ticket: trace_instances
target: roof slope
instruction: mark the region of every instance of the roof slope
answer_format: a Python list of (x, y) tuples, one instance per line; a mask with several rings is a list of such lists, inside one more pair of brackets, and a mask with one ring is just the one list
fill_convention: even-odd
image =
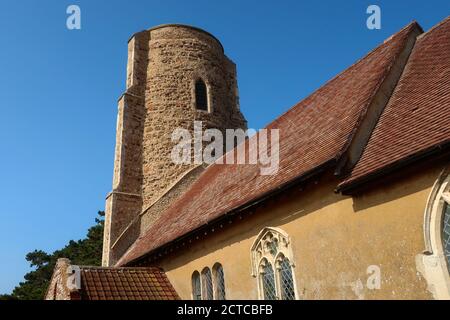
[(402, 76), (375, 128), (361, 157), (349, 176), (339, 187), (344, 188), (360, 182), (384, 169), (391, 167), (406, 159), (427, 152), (442, 145), (450, 143), (450, 16), (432, 29), (418, 37)]
[(159, 247), (168, 243), (247, 203), (255, 200), (300, 177), (328, 163), (336, 161), (344, 151), (373, 97), (405, 45), (409, 34), (417, 27), (413, 22), (371, 52), (271, 123), (267, 128), (278, 128), (280, 132), (280, 161), (278, 174), (262, 176), (257, 165), (210, 165), (186, 193), (179, 198), (130, 248), (116, 265), (124, 265)]
[(173, 288), (164, 272), (158, 268), (115, 268), (93, 267), (88, 267), (80, 266), (81, 280), (81, 300), (175, 300), (179, 299), (178, 295)]

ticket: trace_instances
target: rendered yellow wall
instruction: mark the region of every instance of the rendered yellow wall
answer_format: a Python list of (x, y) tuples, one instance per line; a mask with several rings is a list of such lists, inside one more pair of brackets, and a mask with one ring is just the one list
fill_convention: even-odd
[[(294, 253), (297, 290), (302, 299), (431, 299), (431, 294), (426, 290), (427, 284), (416, 268), (415, 256), (424, 250), (423, 223), (425, 206), (432, 187), (441, 169), (437, 167), (372, 190), (359, 197), (347, 197), (333, 193), (337, 182), (331, 178), (273, 202), (233, 226), (189, 246), (185, 250), (164, 258), (159, 264), (163, 267), (176, 290), (183, 299), (191, 299), (191, 276), (194, 270), (200, 271), (206, 266), (211, 267), (218, 261), (224, 266), (227, 299), (258, 299), (257, 280), (251, 274), (251, 260), (250, 249), (259, 232), (266, 226), (282, 228), (291, 238)], [(381, 290), (370, 290), (365, 286), (368, 278), (367, 269), (372, 264), (381, 268)]]

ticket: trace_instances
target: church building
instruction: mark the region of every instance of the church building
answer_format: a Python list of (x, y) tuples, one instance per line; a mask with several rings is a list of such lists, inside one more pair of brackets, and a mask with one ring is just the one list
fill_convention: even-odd
[[(227, 136), (229, 130), (246, 132), (245, 106), (240, 107), (236, 65), (225, 55), (223, 46), (216, 37), (196, 27), (174, 24), (158, 26), (135, 34), (129, 39), (126, 90), (119, 100), (112, 191), (107, 195), (102, 267), (75, 266), (65, 259), (58, 261), (46, 299), (176, 299), (213, 300), (251, 299), (274, 300), (323, 299), (450, 299), (450, 21), (449, 17), (425, 32), (416, 21), (409, 24), (276, 119), (258, 133), (220, 145), (226, 154), (212, 163), (193, 161), (173, 162), (174, 130), (182, 128), (196, 137), (195, 126), (200, 122), (202, 130), (212, 129)], [(277, 171), (262, 175), (262, 163), (224, 163), (223, 158), (237, 159), (241, 150), (246, 161), (252, 157), (253, 146), (264, 140), (262, 132), (275, 130), (280, 134), (276, 142), (272, 137), (269, 151), (278, 155)], [(202, 139), (201, 148), (209, 144)]]

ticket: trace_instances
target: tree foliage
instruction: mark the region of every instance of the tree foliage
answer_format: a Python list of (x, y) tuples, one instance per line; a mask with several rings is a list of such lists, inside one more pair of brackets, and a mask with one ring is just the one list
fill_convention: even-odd
[(34, 300), (43, 299), (53, 272), (56, 262), (60, 258), (68, 258), (74, 265), (82, 265), (97, 266), (101, 265), (104, 220), (103, 222), (104, 212), (100, 210), (98, 213), (99, 217), (95, 219), (96, 224), (89, 229), (85, 238), (77, 241), (71, 240), (65, 247), (50, 254), (40, 250), (35, 250), (26, 255), (26, 259), (35, 270), (28, 273), (24, 276), (25, 281), (19, 283), (10, 295), (0, 295), (0, 300)]

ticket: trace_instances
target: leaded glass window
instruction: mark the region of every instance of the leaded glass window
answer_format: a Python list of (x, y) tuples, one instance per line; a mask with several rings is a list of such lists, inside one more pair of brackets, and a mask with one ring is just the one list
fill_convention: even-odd
[(281, 299), (284, 300), (295, 300), (294, 282), (293, 279), (292, 268), (288, 259), (284, 257), (281, 261), (280, 263), (279, 270), (280, 281), (281, 291)]
[(263, 289), (264, 299), (267, 300), (276, 300), (276, 289), (274, 272), (271, 264), (266, 261), (266, 262), (263, 263), (261, 276), (261, 280)]
[(268, 245), (268, 249), (272, 256), (275, 256), (278, 252), (278, 243), (277, 239), (273, 239), (266, 245)]
[(223, 268), (221, 264), (218, 263), (214, 265), (213, 269), (214, 275), (215, 295), (215, 299), (218, 300), (225, 300), (226, 296), (225, 291), (225, 281)]
[(298, 298), (296, 293), (293, 258), (292, 250), (289, 237), (284, 231), (278, 228), (267, 227), (263, 229), (255, 240), (251, 248), (252, 254), (252, 273), (254, 277), (257, 277), (258, 281), (259, 298), (271, 300), (276, 299), (294, 300)]
[(195, 88), (196, 108), (198, 110), (208, 111), (208, 104), (207, 89), (206, 85), (204, 81), (200, 79), (198, 79), (195, 84)]
[(447, 263), (447, 267), (450, 273), (450, 205), (449, 203), (445, 203), (444, 209), (443, 222), (442, 239), (443, 243), (444, 253), (446, 257)]
[(213, 287), (211, 271), (211, 270), (207, 267), (203, 269), (202, 274), (201, 280), (202, 286), (202, 294), (203, 300), (213, 300)]
[(196, 300), (200, 300), (202, 299), (201, 292), (201, 286), (200, 275), (198, 271), (195, 271), (192, 276), (192, 291), (193, 299)]
[(429, 196), (429, 200), (426, 206), (424, 223), (425, 237), (425, 248), (424, 253), (418, 256), (418, 261), (423, 269), (422, 273), (429, 287), (433, 289), (433, 295), (435, 299), (446, 300), (450, 300), (450, 165), (447, 164), (437, 179), (433, 187)]

